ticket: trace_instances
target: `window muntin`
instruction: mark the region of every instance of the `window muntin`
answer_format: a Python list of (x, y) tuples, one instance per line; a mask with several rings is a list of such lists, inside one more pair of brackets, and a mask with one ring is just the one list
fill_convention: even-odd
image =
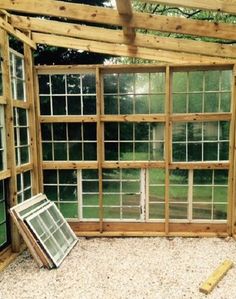
[(209, 70), (207, 71), (200, 71), (178, 72), (173, 72), (173, 89), (172, 93), (173, 101), (173, 108), (172, 106), (173, 113), (207, 113), (230, 112), (231, 108), (231, 97), (232, 75), (232, 70)]
[(30, 160), (30, 147), (29, 132), (28, 111), (24, 109), (18, 108), (14, 108), (14, 128), (15, 142), (15, 146), (16, 162), (17, 166), (28, 163)]
[(104, 74), (104, 92), (105, 114), (157, 114), (164, 113), (165, 107), (165, 73), (161, 72), (155, 73), (131, 73), (109, 74)]
[(74, 160), (83, 161), (93, 161), (97, 159), (97, 140), (96, 123), (56, 123), (52, 124), (41, 124), (42, 138), (43, 160), (46, 161), (76, 161)]
[(95, 74), (59, 74), (57, 75), (39, 75), (40, 109), (41, 115), (96, 115), (96, 85)]
[(17, 199), (18, 203), (20, 203), (28, 199), (32, 196), (32, 184), (31, 171), (27, 171), (22, 173), (17, 174)]
[(164, 123), (105, 123), (104, 127), (105, 135), (104, 141), (105, 153), (105, 160), (132, 161), (155, 160), (164, 160)]
[(226, 121), (218, 121), (216, 122), (190, 122), (186, 123), (182, 122), (177, 123), (173, 123), (172, 141), (173, 155), (173, 162), (202, 161), (227, 161), (229, 158), (229, 130), (230, 122)]
[(3, 180), (1, 181), (0, 182), (0, 248), (8, 244), (9, 240), (8, 225), (7, 216), (6, 197), (5, 181)]
[(26, 93), (25, 78), (24, 59), (23, 55), (20, 54), (13, 50), (10, 50), (10, 69), (11, 77), (12, 97), (15, 101), (16, 100), (26, 101)]

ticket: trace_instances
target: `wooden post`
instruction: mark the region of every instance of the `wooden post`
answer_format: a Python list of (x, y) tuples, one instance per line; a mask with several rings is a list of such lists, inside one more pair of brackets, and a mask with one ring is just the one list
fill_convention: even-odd
[(229, 173), (229, 178), (228, 183), (229, 181), (228, 194), (228, 206), (227, 213), (228, 211), (227, 231), (229, 235), (235, 234), (235, 224), (236, 210), (235, 212), (236, 206), (236, 185), (235, 187), (236, 181), (236, 131), (235, 133), (236, 127), (236, 66), (234, 66), (233, 73), (232, 87), (231, 108), (232, 113), (231, 124), (230, 133), (229, 160), (230, 164)]
[(103, 188), (102, 183), (103, 185), (102, 178), (102, 166), (104, 157), (103, 152), (103, 127), (101, 123), (101, 116), (103, 108), (102, 107), (102, 84), (101, 75), (99, 67), (97, 67), (96, 70), (96, 85), (97, 105), (97, 153), (98, 167), (99, 187), (99, 229), (102, 234), (103, 230), (103, 219), (104, 215), (103, 210)]
[[(0, 30), (2, 45), (3, 71), (3, 93), (6, 100), (5, 116), (6, 132), (7, 154), (7, 162), (8, 168), (11, 172), (11, 176), (9, 180), (9, 191), (8, 206), (12, 207), (17, 204), (17, 192), (16, 169), (15, 151), (14, 138), (14, 126), (13, 105), (13, 101), (11, 93), (11, 86), (10, 63), (9, 47), (8, 34), (4, 30)], [(20, 235), (16, 227), (11, 218), (10, 222), (11, 228), (11, 244), (13, 252), (20, 252)]]
[(170, 114), (171, 108), (170, 110), (171, 96), (171, 87), (170, 76), (171, 78), (170, 72), (170, 68), (168, 65), (166, 68), (165, 89), (166, 90), (165, 105), (166, 120), (165, 125), (165, 234), (168, 235), (169, 231), (169, 166), (171, 159), (171, 153), (170, 155), (171, 147), (171, 132), (170, 128), (171, 128), (170, 118)]
[(29, 123), (30, 145), (30, 154), (31, 162), (33, 163), (32, 176), (32, 191), (33, 195), (39, 193), (38, 170), (39, 169), (38, 164), (38, 158), (37, 144), (36, 140), (37, 136), (36, 131), (37, 133), (36, 127), (35, 118), (34, 89), (35, 83), (34, 85), (33, 74), (33, 64), (31, 48), (28, 45), (24, 44), (25, 67), (26, 89), (26, 97), (27, 101), (29, 104)]
[(43, 167), (42, 148), (41, 128), (40, 115), (40, 105), (39, 92), (38, 75), (35, 69), (34, 68), (33, 75), (34, 92), (35, 106), (35, 116), (34, 114), (35, 120), (35, 136), (36, 140), (37, 156), (36, 156), (38, 168), (37, 172), (38, 186), (38, 191), (43, 194)]

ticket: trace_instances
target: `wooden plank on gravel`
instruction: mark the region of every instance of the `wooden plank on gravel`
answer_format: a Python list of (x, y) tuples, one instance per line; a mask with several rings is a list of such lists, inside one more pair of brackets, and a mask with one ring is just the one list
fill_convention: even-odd
[(233, 262), (229, 260), (225, 260), (208, 278), (204, 283), (200, 286), (199, 291), (205, 294), (209, 294), (222, 278), (225, 276), (229, 269), (231, 269), (233, 266)]

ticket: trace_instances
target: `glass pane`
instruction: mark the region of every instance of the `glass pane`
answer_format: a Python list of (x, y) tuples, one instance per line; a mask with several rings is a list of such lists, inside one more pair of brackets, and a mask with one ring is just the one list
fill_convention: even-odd
[(77, 174), (76, 170), (59, 170), (59, 183), (62, 184), (77, 184)]
[(82, 78), (82, 88), (83, 94), (96, 94), (96, 83), (95, 74), (85, 74), (81, 76)]
[(103, 212), (104, 210), (104, 218), (107, 219), (120, 219), (121, 215), (120, 214), (120, 208), (118, 207), (104, 207)]
[(53, 124), (53, 138), (56, 142), (57, 139), (58, 141), (61, 140), (65, 140), (67, 139), (66, 134), (66, 124), (62, 123), (58, 124)]
[(110, 95), (108, 96), (104, 96), (105, 108), (105, 114), (118, 114), (118, 105), (119, 105), (118, 101), (119, 97), (117, 96)]
[(173, 126), (173, 141), (186, 141), (186, 123), (174, 123)]
[(205, 90), (210, 91), (218, 91), (219, 89), (220, 75), (220, 71), (209, 71), (205, 72)]
[(71, 161), (82, 160), (82, 145), (81, 143), (77, 143), (73, 142), (74, 143), (69, 143), (69, 160)]
[(189, 91), (192, 92), (201, 91), (203, 90), (203, 86), (204, 72), (200, 71), (191, 71), (193, 72), (189, 72)]
[(139, 220), (141, 215), (140, 216), (141, 211), (139, 207), (123, 207), (122, 210), (122, 218), (125, 219), (134, 219)]
[(219, 93), (207, 93), (205, 94), (204, 107), (204, 112), (209, 112), (207, 113), (214, 112), (218, 112), (219, 110)]
[(53, 111), (53, 115), (66, 115), (66, 97), (64, 96), (54, 96), (52, 97)]
[(51, 78), (51, 82), (52, 94), (63, 94), (67, 93), (65, 91), (65, 75), (52, 75)]
[(210, 204), (193, 204), (193, 219), (200, 219), (211, 220), (212, 216), (212, 209)]
[(67, 96), (68, 113), (68, 115), (81, 115), (81, 97), (77, 96)]
[(165, 184), (165, 170), (163, 169), (149, 169), (149, 183), (152, 184)]
[(49, 200), (53, 201), (57, 201), (59, 200), (58, 195), (58, 190), (57, 186), (44, 186), (44, 192)]
[(173, 92), (186, 92), (187, 90), (187, 73), (181, 72), (176, 72), (174, 73), (173, 74)]
[(150, 113), (153, 114), (164, 113), (165, 109), (165, 95), (150, 95)]
[(44, 143), (42, 144), (43, 156), (43, 160), (45, 161), (49, 161), (53, 160), (52, 151), (52, 144), (50, 143)]
[(164, 93), (165, 91), (165, 73), (151, 73), (150, 76), (150, 89), (151, 93)]
[(136, 73), (135, 76), (135, 93), (138, 94), (149, 93), (149, 74), (147, 73)]
[(188, 95), (184, 94), (173, 94), (173, 113), (186, 113), (187, 111), (187, 105), (186, 100), (187, 102), (186, 96)]
[(232, 88), (232, 71), (230, 70), (226, 70), (221, 72), (221, 88), (222, 90), (226, 90), (230, 91)]
[(50, 115), (52, 114), (51, 110), (50, 101), (50, 97), (48, 96), (40, 96), (40, 111), (41, 115)]
[(218, 140), (218, 123), (216, 122), (205, 122), (204, 125), (204, 139), (208, 141), (211, 140)]
[(203, 94), (201, 93), (195, 93), (193, 94), (189, 94), (189, 103), (188, 112), (191, 113), (199, 113), (203, 112), (202, 101), (203, 103)]
[(212, 184), (213, 172), (212, 170), (194, 170), (194, 185), (199, 185), (197, 184), (204, 185), (210, 185)]
[(80, 94), (81, 92), (81, 87), (80, 74), (69, 74), (71, 75), (67, 75), (67, 93), (70, 94)]
[(76, 203), (60, 203), (60, 210), (64, 217), (67, 218), (78, 218), (78, 204)]
[(227, 220), (227, 205), (221, 204), (214, 204), (213, 207), (213, 219), (216, 220)]
[(29, 161), (29, 147), (21, 147), (20, 150), (21, 160), (21, 164), (28, 163)]
[(65, 143), (56, 143), (55, 141), (54, 146), (54, 160), (67, 160), (67, 144)]
[(187, 205), (183, 204), (176, 204), (170, 203), (169, 208), (170, 206), (170, 219), (187, 219), (188, 207)]
[(1, 224), (0, 227), (0, 246), (4, 245), (7, 241), (7, 229), (6, 224)]
[(83, 218), (86, 219), (98, 219), (99, 217), (99, 208), (97, 207), (83, 207)]
[(151, 203), (150, 205), (149, 203), (149, 219), (164, 219), (165, 217), (165, 205), (163, 204), (158, 204), (154, 203), (156, 204)]
[(50, 94), (50, 88), (49, 75), (38, 75), (39, 85), (39, 93), (42, 94)]
[(24, 84), (25, 84), (24, 81), (23, 81), (19, 79), (16, 80), (17, 90), (17, 94), (16, 99), (19, 100), (23, 100), (25, 99)]
[(85, 95), (82, 99), (83, 114), (86, 115), (96, 115), (96, 96), (89, 96), (85, 97)]
[(84, 146), (84, 160), (93, 161), (97, 159), (97, 144), (95, 143), (85, 143)]
[(184, 161), (182, 162), (186, 161), (186, 144), (184, 143), (182, 144), (173, 144), (173, 161), (181, 161), (179, 162)]
[(168, 199), (172, 202), (186, 202), (188, 199), (188, 186), (170, 186), (169, 191), (169, 195), (170, 199)]
[(118, 75), (116, 74), (105, 74), (104, 77), (104, 93), (110, 93), (114, 94), (118, 93)]
[(6, 215), (5, 202), (0, 202), (0, 224), (6, 221)]
[(125, 74), (119, 74), (119, 93), (134, 93), (134, 74), (129, 74), (123, 73)]
[(138, 114), (148, 114), (149, 112), (149, 99), (148, 95), (136, 95), (135, 98), (135, 113)]
[(134, 96), (132, 95), (124, 95), (119, 98), (120, 100), (120, 114), (133, 114), (134, 112)]

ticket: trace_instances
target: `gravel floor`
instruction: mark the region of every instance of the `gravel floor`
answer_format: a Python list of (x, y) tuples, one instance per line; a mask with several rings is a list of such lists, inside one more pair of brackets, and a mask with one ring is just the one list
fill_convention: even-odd
[(236, 264), (236, 242), (231, 239), (204, 238), (194, 239), (175, 238), (171, 239), (163, 238), (118, 238), (88, 239), (80, 238), (78, 243), (63, 263), (59, 269), (49, 271), (45, 269), (38, 269), (35, 263), (27, 251), (20, 256), (4, 271), (0, 275), (0, 299), (7, 299), (39, 299), (47, 298), (80, 299), (90, 299), (97, 298), (110, 299), (127, 298), (144, 299), (148, 298), (159, 299), (191, 299), (200, 299), (204, 298), (213, 299), (223, 299), (236, 298), (236, 266), (232, 269), (208, 297), (198, 292), (199, 286), (224, 259), (231, 259)]

